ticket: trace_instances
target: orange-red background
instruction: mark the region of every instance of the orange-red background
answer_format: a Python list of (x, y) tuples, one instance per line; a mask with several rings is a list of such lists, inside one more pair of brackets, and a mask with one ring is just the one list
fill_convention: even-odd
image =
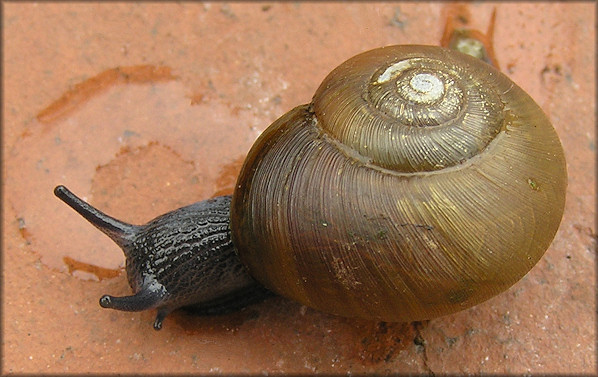
[(100, 309), (97, 300), (103, 294), (128, 295), (121, 251), (52, 195), (53, 186), (61, 182), (109, 214), (139, 224), (170, 209), (231, 190), (245, 154), (259, 133), (272, 121), (296, 105), (308, 102), (324, 76), (339, 63), (362, 51), (389, 44), (440, 44), (451, 5), (443, 3), (172, 3), (3, 3), (3, 260), (2, 373), (114, 372), (327, 373), (403, 372), (470, 373), (595, 372), (595, 179), (594, 172), (595, 24), (593, 3), (483, 3), (466, 5), (470, 26), (485, 32), (495, 8), (494, 49), (501, 69), (534, 97), (552, 120), (566, 151), (569, 175), (568, 199), (561, 228), (546, 255), (525, 278), (503, 294), (467, 311), (419, 324), (379, 324), (333, 317), (278, 298), (227, 316), (201, 319), (179, 312), (168, 317), (161, 332), (152, 331), (153, 312), (125, 313)]

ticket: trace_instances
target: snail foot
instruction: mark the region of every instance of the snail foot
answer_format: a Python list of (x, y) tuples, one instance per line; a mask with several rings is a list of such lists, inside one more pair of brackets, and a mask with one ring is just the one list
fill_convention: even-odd
[(226, 314), (232, 312), (237, 311), (248, 306), (258, 303), (270, 297), (276, 296), (273, 292), (262, 286), (261, 284), (254, 282), (246, 287), (227, 293), (227, 294), (212, 300), (184, 307), (187, 312), (200, 316), (209, 316)]

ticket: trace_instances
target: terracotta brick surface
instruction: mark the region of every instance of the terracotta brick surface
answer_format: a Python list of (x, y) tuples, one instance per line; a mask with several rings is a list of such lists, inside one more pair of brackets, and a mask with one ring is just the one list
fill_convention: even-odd
[(254, 374), (371, 373), (596, 373), (595, 288), (595, 10), (594, 3), (475, 3), (463, 6), (469, 15), (461, 22), (485, 32), (495, 9), (493, 46), (500, 68), (531, 95), (547, 113), (561, 139), (567, 157), (569, 180), (566, 210), (556, 238), (538, 265), (510, 290), (472, 309), (430, 321), (404, 324), (376, 323), (333, 317), (277, 297), (228, 316), (202, 318), (179, 311), (168, 317), (161, 332), (152, 331), (153, 312), (127, 313), (100, 309), (98, 299), (104, 292), (122, 296), (130, 292), (122, 268), (125, 260), (118, 248), (53, 196), (53, 186), (63, 184), (111, 215), (138, 224), (174, 208), (231, 191), (245, 155), (256, 137), (274, 120), (296, 105), (307, 103), (326, 74), (349, 57), (368, 49), (391, 44), (439, 44), (453, 5), (445, 3), (143, 3), (3, 3), (3, 212), (2, 373), (11, 373), (250, 373)]

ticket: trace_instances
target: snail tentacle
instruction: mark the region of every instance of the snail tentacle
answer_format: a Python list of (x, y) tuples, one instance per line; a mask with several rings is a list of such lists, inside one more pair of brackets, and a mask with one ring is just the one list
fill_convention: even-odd
[(163, 298), (163, 296), (155, 291), (152, 291), (148, 289), (142, 289), (133, 295), (117, 297), (119, 296), (104, 295), (100, 298), (99, 303), (101, 307), (106, 308), (114, 309), (122, 311), (128, 311), (133, 312), (146, 310), (154, 308)]
[(106, 214), (82, 200), (63, 185), (57, 185), (54, 190), (54, 194), (97, 228), (112, 239), (116, 243), (120, 246), (128, 240), (132, 239), (137, 232), (139, 227), (116, 219)]

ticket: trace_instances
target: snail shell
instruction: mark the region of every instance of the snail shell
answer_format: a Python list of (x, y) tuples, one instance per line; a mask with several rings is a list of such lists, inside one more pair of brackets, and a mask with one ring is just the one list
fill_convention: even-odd
[(563, 149), (546, 115), (526, 93), (499, 71), (473, 57), (438, 47), (408, 45), (379, 48), (353, 57), (330, 73), (318, 89), (311, 103), (294, 109), (273, 123), (253, 145), (239, 176), (231, 207), (232, 239), (251, 275), (272, 291), (313, 308), (339, 315), (389, 321), (425, 320), (461, 310), (484, 301), (505, 290), (524, 276), (540, 259), (556, 233), (564, 208), (567, 179)]

